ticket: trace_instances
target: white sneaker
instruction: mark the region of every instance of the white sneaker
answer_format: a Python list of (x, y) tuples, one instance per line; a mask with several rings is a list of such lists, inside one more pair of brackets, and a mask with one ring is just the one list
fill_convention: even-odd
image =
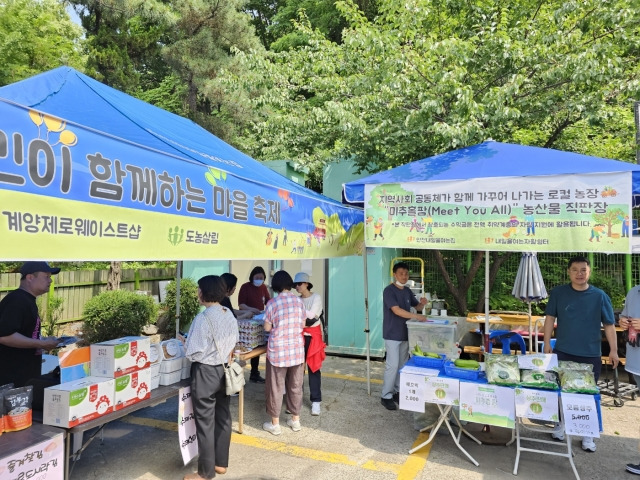
[(592, 437), (583, 437), (582, 440), (582, 449), (587, 452), (595, 452), (596, 450), (596, 445)]
[(287, 425), (295, 432), (297, 432), (301, 430), (301, 428), (300, 421), (298, 420), (295, 421), (291, 419), (290, 419), (288, 420), (287, 421)]
[(270, 422), (265, 422), (263, 425), (263, 430), (264, 430), (276, 436), (281, 434), (281, 429), (279, 424), (275, 425), (273, 424), (269, 421)]
[(555, 440), (559, 441), (563, 441), (565, 440), (565, 436), (563, 431), (555, 432), (555, 431), (551, 433), (551, 437)]
[(312, 402), (311, 411), (311, 415), (314, 416), (319, 416), (321, 412), (321, 406), (320, 402)]

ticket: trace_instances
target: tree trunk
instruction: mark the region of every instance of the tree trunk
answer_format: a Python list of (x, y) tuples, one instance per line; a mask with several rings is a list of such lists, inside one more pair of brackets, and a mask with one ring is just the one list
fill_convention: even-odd
[(113, 261), (110, 263), (110, 267), (107, 282), (107, 290), (120, 290), (121, 273), (121, 262), (117, 261)]
[(434, 252), (440, 272), (449, 292), (453, 297), (459, 312), (463, 314), (468, 311), (467, 304), (467, 293), (480, 266), (484, 255), (484, 251), (479, 251), (475, 252), (473, 261), (468, 272), (465, 274), (460, 261), (460, 258), (454, 257), (454, 265), (455, 275), (457, 282), (457, 287), (449, 275), (445, 266), (443, 256), (440, 250), (435, 250)]
[[(498, 272), (501, 266), (514, 252), (503, 252), (502, 256), (499, 252), (490, 252), (492, 259), (490, 267), (489, 280), (489, 290), (494, 285)], [(483, 287), (480, 297), (477, 302), (475, 307), (475, 311), (484, 313), (485, 301), (485, 290)]]

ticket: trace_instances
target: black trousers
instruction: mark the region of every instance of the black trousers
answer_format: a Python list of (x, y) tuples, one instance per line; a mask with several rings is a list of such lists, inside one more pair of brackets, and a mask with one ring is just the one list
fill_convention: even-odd
[[(321, 372), (319, 368), (315, 373), (311, 371), (307, 365), (308, 378), (310, 391), (310, 402), (322, 402), (321, 385)], [(308, 353), (309, 347), (311, 340), (311, 336), (306, 335), (304, 336), (305, 344), (305, 360)]]
[(195, 417), (199, 456), (198, 463), (198, 474), (202, 477), (210, 479), (215, 477), (215, 465), (228, 468), (232, 421), (230, 411), (230, 397), (226, 395), (223, 364), (214, 366), (193, 362), (191, 368), (191, 395)]

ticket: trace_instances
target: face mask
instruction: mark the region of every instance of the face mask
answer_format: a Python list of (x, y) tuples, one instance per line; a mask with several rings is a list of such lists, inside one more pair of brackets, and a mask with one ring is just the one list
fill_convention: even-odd
[(253, 282), (254, 286), (258, 287), (262, 285), (264, 281), (264, 280), (255, 279), (254, 281), (253, 279)]
[(407, 285), (407, 283), (403, 283), (399, 281), (394, 282), (399, 286), (403, 286), (402, 287)]

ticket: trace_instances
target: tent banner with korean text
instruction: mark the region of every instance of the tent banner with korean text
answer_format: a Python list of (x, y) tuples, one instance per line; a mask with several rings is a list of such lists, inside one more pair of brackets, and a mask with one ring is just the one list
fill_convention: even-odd
[(509, 250), (606, 252), (611, 253), (630, 253), (632, 180), (631, 172), (616, 172), (611, 173), (534, 176), (378, 184), (365, 184), (365, 242), (367, 246), (383, 247), (505, 251)]
[(172, 155), (106, 134), (89, 127), (0, 99), (0, 235), (3, 243), (0, 260), (17, 260), (37, 257), (49, 260), (140, 260), (276, 258), (280, 259), (325, 258), (359, 254), (364, 246), (362, 212), (321, 196), (245, 178), (226, 172), (224, 160), (219, 168), (179, 155)]

